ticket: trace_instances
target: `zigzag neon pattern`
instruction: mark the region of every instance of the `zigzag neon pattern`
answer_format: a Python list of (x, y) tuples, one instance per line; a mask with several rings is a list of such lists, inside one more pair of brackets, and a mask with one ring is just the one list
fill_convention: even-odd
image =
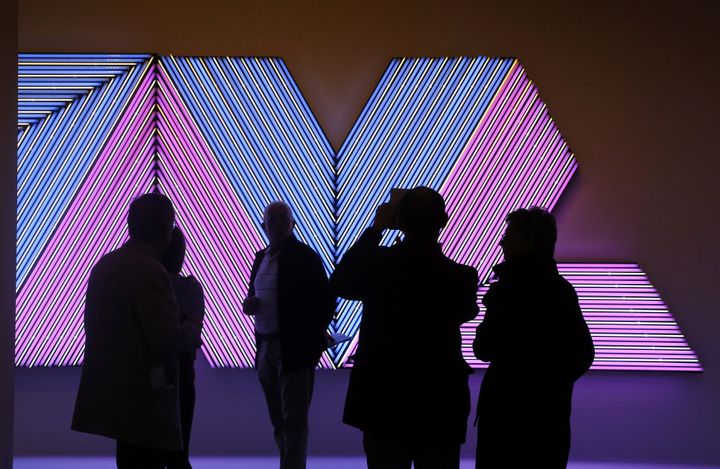
[(48, 55), (24, 54), (19, 56), (18, 73), (18, 102), (17, 191), (17, 255), (16, 282), (21, 286), (85, 178), (93, 162), (97, 159), (110, 132), (118, 123), (119, 119), (149, 66), (149, 55)]
[[(87, 176), (76, 190), (71, 202), (48, 240), (24, 283), (18, 286), (16, 305), (16, 364), (23, 366), (59, 366), (80, 364), (83, 355), (84, 337), (82, 328), (85, 285), (91, 268), (101, 255), (119, 246), (126, 238), (126, 210), (132, 198), (152, 189), (154, 152), (152, 123), (154, 102), (152, 87), (155, 79), (145, 66), (135, 86), (135, 94), (118, 118), (114, 131), (101, 137), (104, 143), (101, 151), (93, 160)], [(83, 127), (92, 127), (94, 114), (84, 115), (76, 125)]]
[[(211, 287), (214, 296), (208, 309), (210, 327), (206, 336), (206, 354), (212, 364), (219, 366), (250, 366), (254, 348), (254, 327), (250, 319), (242, 314), (241, 304), (248, 289), (249, 272), (255, 252), (264, 245), (259, 228), (264, 208), (272, 200), (284, 200), (293, 207), (298, 225), (296, 232), (299, 238), (315, 249), (322, 256), (329, 274), (333, 264), (334, 187), (335, 179), (332, 150), (281, 60), (273, 58), (204, 58), (168, 57), (162, 59), (163, 88), (173, 86), (176, 91), (177, 108), (184, 107), (185, 121), (194, 121), (193, 145), (201, 149), (198, 164), (191, 170), (176, 164), (167, 166), (170, 185), (175, 187), (176, 201), (179, 196), (201, 217), (209, 210), (227, 210), (238, 219), (219, 213), (193, 221), (198, 230), (194, 237), (204, 252), (194, 251), (198, 257), (191, 263), (197, 272), (217, 282)], [(332, 367), (333, 363), (327, 354), (321, 360), (321, 366)], [(204, 192), (198, 190), (203, 179), (208, 185)], [(179, 208), (180, 216), (190, 217), (190, 212)], [(220, 199), (229, 206), (218, 209)]]
[[(199, 58), (129, 55), (20, 55), (18, 122), (18, 242), (16, 324), (16, 363), (21, 366), (75, 365), (83, 361), (82, 304), (86, 278), (96, 259), (125, 240), (125, 212), (133, 195), (160, 189), (175, 201), (179, 222), (189, 238), (186, 272), (196, 274), (205, 285), (207, 308), (203, 351), (213, 367), (251, 367), (255, 344), (252, 320), (241, 312), (254, 252), (264, 245), (259, 227), (264, 206), (276, 198), (288, 201), (296, 210), (299, 237), (321, 253), (328, 271), (370, 221), (375, 206), (384, 201), (391, 187), (431, 186), (444, 194), (451, 220), (441, 237), (446, 255), (477, 267), (486, 279), (501, 254), (497, 245), (505, 214), (519, 206), (538, 205), (552, 208), (578, 166), (518, 61), (509, 58), (394, 59), (336, 157), (280, 58)], [(561, 271), (576, 287), (599, 353), (594, 368), (610, 369), (698, 371), (702, 369), (661, 299), (636, 264), (561, 264)], [(359, 304), (343, 301), (333, 329), (355, 336), (361, 316)], [(322, 367), (345, 366), (358, 337), (321, 358)], [(482, 367), (468, 348), (481, 315), (463, 328), (465, 356), (473, 366)]]
[(173, 200), (176, 208), (178, 224), (185, 230), (188, 242), (185, 270), (194, 274), (203, 281), (206, 299), (206, 311), (203, 342), (205, 355), (213, 366), (253, 367), (254, 338), (253, 325), (249, 317), (241, 313), (243, 300), (246, 296), (254, 253), (264, 245), (256, 226), (251, 222), (234, 194), (234, 190), (189, 114), (168, 77), (163, 65), (159, 69), (158, 103), (161, 117), (158, 122), (159, 156), (163, 177), (160, 184), (161, 191)]

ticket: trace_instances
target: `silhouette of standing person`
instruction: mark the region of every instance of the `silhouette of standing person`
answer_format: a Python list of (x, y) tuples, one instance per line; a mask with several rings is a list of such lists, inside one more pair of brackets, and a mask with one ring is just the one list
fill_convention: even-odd
[(200, 333), (194, 321), (181, 322), (170, 277), (158, 258), (169, 243), (174, 220), (174, 211), (171, 201), (162, 194), (141, 195), (131, 203), (127, 219), (130, 240), (119, 248), (103, 256), (93, 267), (88, 282), (84, 315), (85, 351), (83, 368), (73, 416), (72, 429), (116, 439), (116, 459), (118, 469), (165, 469), (169, 452), (183, 449), (178, 402), (176, 358), (179, 353), (193, 350), (200, 345)]
[[(184, 276), (180, 274), (184, 262), (186, 251), (186, 239), (181, 229), (175, 225), (172, 232), (170, 243), (161, 256), (161, 262), (171, 277), (173, 288), (181, 316), (181, 321), (193, 321), (196, 328), (202, 331), (202, 322), (204, 315), (204, 297), (202, 285), (193, 275)], [(193, 469), (189, 460), (189, 447), (195, 403), (195, 374), (194, 365), (196, 357), (196, 350), (181, 352), (177, 358), (178, 364), (178, 386), (183, 446), (183, 450), (174, 452), (169, 459), (167, 469)]]
[(482, 302), (487, 308), (483, 322), (478, 326), (473, 346), (476, 357), (490, 363), (480, 389), (477, 414), (478, 436), (476, 468), (566, 468), (570, 446), (570, 419), (573, 384), (590, 366), (594, 358), (594, 348), (588, 328), (581, 312), (575, 290), (558, 272), (553, 256), (557, 234), (555, 219), (548, 211), (535, 207), (514, 211), (507, 216), (505, 233), (500, 243), (506, 260), (493, 268), (497, 281), (491, 285)]
[(478, 276), (476, 269), (455, 263), (444, 255), (437, 241), (440, 231), (448, 221), (443, 198), (438, 192), (425, 187), (415, 187), (403, 196), (397, 208), (397, 222), (405, 237), (403, 241), (389, 248), (379, 246), (383, 231), (393, 224), (394, 210), (388, 203), (377, 208), (374, 222), (345, 254), (331, 277), (331, 287), (343, 298), (363, 301), (363, 312), (358, 343), (346, 398), (343, 422), (363, 431), (363, 444), (369, 469), (410, 469), (412, 463), (419, 469), (450, 469), (459, 467), (460, 447), (465, 440), (470, 404), (468, 377), (471, 371), (461, 354), (460, 325), (474, 318), (478, 312), (477, 299)]
[(256, 366), (274, 431), (274, 438), (280, 454), (280, 469), (304, 469), (306, 465), (308, 433), (308, 415), (314, 387), (314, 372), (321, 355), (327, 346), (326, 331), (333, 315), (335, 300), (330, 293), (327, 276), (320, 255), (294, 236), (295, 221), (290, 207), (283, 202), (278, 201), (268, 204), (264, 212), (262, 226), (270, 245), (257, 253), (252, 268), (248, 295), (243, 305), (243, 313), (254, 316), (257, 348)]

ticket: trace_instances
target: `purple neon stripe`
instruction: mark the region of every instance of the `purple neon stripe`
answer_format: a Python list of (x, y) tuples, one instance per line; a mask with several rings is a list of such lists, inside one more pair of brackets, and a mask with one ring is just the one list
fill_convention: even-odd
[[(82, 231), (72, 230), (60, 231), (73, 233), (77, 236), (66, 237), (58, 242), (61, 246), (84, 246), (84, 249), (70, 249), (55, 251), (49, 248), (51, 253), (57, 252), (66, 254), (55, 260), (61, 263), (50, 262), (49, 272), (60, 272), (60, 278), (66, 279), (65, 283), (57, 285), (55, 289), (39, 296), (51, 300), (46, 308), (50, 310), (69, 311), (75, 310), (67, 302), (74, 298), (76, 303), (80, 307), (82, 299), (78, 294), (78, 290), (82, 292), (82, 288), (73, 288), (73, 286), (81, 286), (88, 274), (90, 267), (94, 262), (88, 262), (87, 254), (97, 252), (92, 240), (85, 239), (93, 232), (85, 228), (89, 225), (102, 225), (107, 222), (102, 218), (93, 220), (81, 214), (75, 217), (64, 218), (71, 223), (77, 222), (75, 226), (79, 226)], [(37, 332), (42, 335), (52, 334), (52, 329), (56, 323), (50, 322), (41, 327)], [(96, 203), (103, 198), (107, 203), (107, 199), (94, 192), (92, 200)], [(75, 262), (67, 258), (71, 256), (77, 256)], [(38, 352), (46, 352), (44, 349)], [(122, 167), (119, 171), (124, 172)], [(116, 204), (110, 203), (111, 207)], [(106, 232), (111, 233), (113, 229)], [(84, 219), (85, 224), (81, 224)], [(56, 316), (57, 320), (61, 316)]]
[[(50, 254), (48, 272), (56, 272), (60, 269), (67, 269), (68, 263), (68, 257), (72, 256), (76, 259), (75, 264), (85, 261), (84, 252), (90, 249), (87, 247), (79, 252), (76, 251), (72, 252), (66, 249), (60, 249), (59, 246), (66, 246), (69, 240), (76, 238), (79, 231), (87, 236), (90, 234), (83, 224), (72, 224), (77, 220), (87, 220), (89, 214), (81, 208), (79, 212), (67, 212), (76, 214), (71, 217), (65, 217), (65, 220), (71, 222), (69, 228), (61, 223), (59, 231), (61, 238), (54, 244), (49, 242), (47, 250)], [(27, 290), (41, 299), (52, 295), (47, 289), (51, 288), (52, 282), (45, 282), (40, 285), (45, 287), (45, 290), (37, 292), (32, 287)], [(89, 190), (94, 192), (95, 186), (101, 187), (108, 186), (104, 177), (92, 178), (88, 179), (93, 182)], [(106, 197), (97, 197), (89, 201), (94, 204), (89, 210), (94, 213), (98, 208), (98, 205), (107, 203)], [(60, 276), (66, 280), (66, 284), (71, 283), (74, 279)], [(126, 172), (125, 168), (120, 168), (121, 173)], [(101, 167), (100, 162), (94, 167), (97, 168)], [(89, 246), (86, 244), (82, 243), (77, 246)], [(104, 160), (100, 159), (97, 161), (101, 162)], [(62, 288), (64, 284), (57, 287)], [(99, 186), (96, 181), (100, 181)]]
[[(492, 153), (488, 149), (488, 145), (496, 146), (501, 134), (500, 127), (505, 125), (511, 106), (506, 103), (514, 101), (521, 86), (519, 82), (522, 77), (518, 66), (510, 72), (494, 101), (481, 121), (472, 138), (480, 144), (473, 143), (470, 147), (470, 151), (466, 151), (462, 154), (456, 167), (450, 174), (440, 191), (448, 200), (446, 206), (452, 222), (450, 226), (443, 231), (442, 240), (448, 251), (456, 254), (452, 257), (457, 257), (457, 250), (456, 243), (461, 242), (465, 234), (461, 228), (465, 223), (465, 217), (469, 217), (469, 205), (474, 204), (480, 199), (487, 201), (488, 197), (484, 190), (499, 165), (500, 161), (491, 157), (485, 158)], [(476, 214), (478, 206), (473, 212), (473, 216), (477, 219), (481, 218), (483, 212)], [(475, 180), (477, 184), (464, 184), (460, 181)], [(487, 208), (484, 203), (482, 210)]]
[[(44, 297), (45, 291), (37, 292), (31, 287), (29, 288), (25, 288), (19, 293), (18, 297), (19, 301), (24, 301), (27, 294), (33, 294), (37, 297)], [(100, 167), (103, 161), (102, 156), (97, 159), (98, 163), (95, 164), (95, 173), (91, 173), (87, 181), (92, 181), (90, 189), (96, 184), (97, 180), (92, 178), (97, 176), (97, 168)], [(57, 253), (67, 253), (67, 249), (58, 249), (58, 246), (49, 244), (49, 246), (46, 250), (51, 256)], [(63, 229), (57, 230), (63, 238), (62, 241), (66, 241), (68, 237), (68, 232)], [(50, 271), (52, 272), (57, 270), (60, 266), (53, 262), (50, 266)], [(37, 285), (49, 287), (50, 283), (34, 283)], [(35, 269), (36, 274), (42, 271), (42, 270)], [(66, 215), (65, 220), (70, 220)], [(74, 235), (74, 230), (69, 233)], [(87, 183), (85, 190), (87, 190)]]
[[(137, 180), (143, 179), (124, 166), (131, 158), (119, 161), (113, 157), (110, 146), (106, 144), (89, 174), (84, 185), (59, 226), (58, 233), (46, 248), (42, 261), (36, 265), (33, 274), (51, 273), (65, 281), (51, 289), (52, 282), (44, 282), (35, 274), (33, 285), (28, 284), (18, 296), (18, 317), (23, 321), (25, 307), (32, 311), (62, 311), (61, 315), (49, 320), (41, 315), (31, 315), (29, 323), (36, 336), (46, 336), (47, 340), (38, 347), (26, 342), (27, 348), (18, 347), (18, 361), (22, 361), (27, 353), (32, 354), (28, 359), (30, 365), (46, 360), (54, 361), (58, 353), (68, 355), (62, 350), (68, 344), (59, 344), (58, 340), (63, 337), (76, 342), (81, 330), (80, 314), (84, 283), (92, 263), (88, 257), (98, 257), (101, 251), (96, 240), (87, 240), (93, 230), (84, 228), (94, 226), (106, 233), (105, 240), (120, 230), (116, 227), (103, 226), (109, 213), (115, 208), (117, 212), (124, 212), (126, 201), (117, 196), (108, 201), (107, 197), (97, 196), (109, 191), (113, 186), (105, 181), (108, 176), (120, 173)], [(120, 120), (126, 127), (118, 126), (108, 141), (120, 141), (115, 135), (127, 129), (128, 118), (138, 119), (137, 109), (139, 102), (146, 99), (143, 92), (143, 87), (139, 87)], [(76, 256), (75, 262), (66, 262), (69, 255)], [(106, 207), (98, 213), (98, 205), (102, 202)], [(151, 82), (145, 79), (144, 86), (148, 88)], [(42, 308), (37, 301), (46, 301)], [(28, 295), (35, 296), (34, 302)], [(90, 217), (88, 211), (95, 212)], [(140, 161), (133, 153), (135, 160)]]
[[(199, 233), (193, 233), (202, 223), (195, 217), (194, 223), (187, 223), (183, 220), (187, 213), (194, 214), (202, 214), (204, 209), (193, 200), (189, 202), (187, 200), (186, 194), (190, 194), (192, 199), (199, 197), (188, 185), (192, 185), (195, 181), (185, 183), (186, 176), (173, 174), (178, 169), (170, 157), (168, 158), (166, 167), (168, 174), (173, 183), (168, 187), (178, 187), (179, 190), (173, 198), (177, 201), (191, 204), (189, 212), (185, 210), (182, 204), (175, 203), (178, 209), (178, 216), (181, 221), (182, 225), (188, 227), (189, 234), (195, 238), (203, 238), (207, 229), (203, 230), (201, 228)], [(231, 285), (240, 283), (242, 285), (242, 278), (233, 278), (235, 270), (229, 272), (226, 267), (221, 261), (216, 261), (215, 264), (220, 263), (220, 270), (210, 269), (213, 281), (211, 282), (213, 286), (220, 284), (225, 291), (231, 290)], [(209, 320), (213, 320), (212, 308), (210, 308)], [(193, 264), (192, 255), (188, 257), (189, 263)], [(222, 278), (230, 278), (227, 282)], [(211, 295), (211, 300), (215, 297)], [(205, 200), (209, 199), (206, 195)], [(221, 275), (214, 275), (217, 273)]]
[[(249, 366), (254, 349), (254, 328), (249, 317), (242, 314), (242, 300), (246, 294), (250, 263), (254, 252), (263, 246), (256, 229), (247, 218), (228, 181), (191, 118), (161, 68), (161, 105), (167, 107), (159, 126), (163, 144), (168, 147), (161, 157), (162, 170), (171, 182), (167, 188), (181, 204), (176, 204), (179, 219), (194, 247), (188, 251), (188, 264), (204, 284), (209, 302), (206, 315), (212, 326), (206, 329), (206, 355), (213, 366)], [(236, 234), (228, 238), (227, 233)]]
[[(76, 293), (65, 292), (65, 295), (57, 295), (53, 309), (64, 311), (68, 311), (69, 315), (66, 319), (64, 328), (57, 332), (53, 332), (55, 324), (51, 324), (49, 331), (50, 334), (62, 336), (69, 329), (71, 324), (77, 324), (79, 329), (82, 321), (83, 301), (83, 296)], [(112, 237), (106, 236), (112, 244), (110, 245), (110, 249), (117, 247), (124, 236), (123, 222), (123, 218), (116, 215), (115, 220), (106, 220), (102, 219), (97, 222), (100, 224), (109, 224), (118, 229), (108, 230), (108, 234), (115, 233)], [(90, 272), (90, 267), (97, 259), (97, 258), (84, 265), (70, 265), (67, 267), (68, 271), (76, 273), (75, 277), (70, 279), (71, 284), (84, 285), (87, 278)], [(55, 357), (57, 353), (62, 353), (62, 349), (57, 347), (53, 350), (43, 350), (39, 353), (49, 357)], [(82, 238), (79, 242), (73, 243), (76, 245), (84, 245)], [(92, 247), (87, 250), (88, 255), (92, 255)], [(133, 179), (140, 180), (142, 173)], [(103, 245), (96, 245), (96, 248), (101, 250)], [(69, 345), (64, 342), (66, 348)], [(91, 230), (87, 230), (88, 235)], [(57, 339), (53, 342), (58, 343)], [(58, 326), (62, 326), (61, 322)]]
[[(56, 252), (52, 249), (48, 249), (47, 253), (48, 252)], [(66, 231), (63, 231), (61, 228), (60, 232), (62, 233), (65, 232), (66, 234)], [(51, 269), (52, 272), (56, 271), (53, 269)], [(66, 219), (67, 220), (68, 220), (67, 216)], [(83, 256), (79, 256), (77, 257), (81, 257)]]
[[(168, 177), (175, 183), (169, 187), (177, 187), (179, 194), (170, 189), (169, 193), (176, 202), (176, 208), (178, 212), (178, 220), (188, 233), (188, 237), (193, 240), (199, 252), (207, 252), (208, 248), (203, 241), (207, 240), (207, 232), (213, 230), (203, 226), (204, 222), (189, 214), (202, 214), (202, 209), (194, 199), (198, 197), (188, 186), (197, 181), (188, 178), (187, 183), (183, 182), (183, 175), (177, 176), (172, 173), (178, 168), (173, 167), (173, 163), (168, 157), (166, 167)], [(210, 280), (207, 288), (209, 304), (207, 316), (210, 321), (218, 325), (218, 319), (225, 322), (226, 318), (215, 316), (214, 311), (220, 307), (215, 302), (218, 297), (227, 291), (232, 291), (232, 285), (240, 283), (240, 279), (234, 278), (234, 274), (228, 271), (226, 266), (220, 265), (219, 271), (211, 268), (207, 278), (208, 272), (204, 272), (203, 266), (209, 264), (223, 264), (219, 260), (211, 261), (204, 255), (198, 265), (191, 250), (188, 254), (188, 262), (196, 271), (201, 278)], [(224, 352), (218, 349), (224, 360), (229, 360), (233, 353), (232, 349)], [(233, 328), (226, 323), (223, 329)], [(186, 221), (186, 218), (195, 218), (192, 222)], [(238, 311), (236, 303), (236, 308), (228, 311)], [(190, 197), (181, 197), (180, 193)], [(211, 250), (217, 246), (210, 246)]]

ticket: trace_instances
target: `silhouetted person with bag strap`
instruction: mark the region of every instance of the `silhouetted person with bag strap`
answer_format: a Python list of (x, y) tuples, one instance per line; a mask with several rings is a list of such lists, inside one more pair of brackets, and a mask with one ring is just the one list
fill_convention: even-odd
[(491, 284), (482, 301), (487, 310), (483, 321), (478, 327), (473, 347), (476, 358), (490, 363), (480, 389), (477, 418), (478, 434), (476, 465), (477, 469), (524, 468), (564, 468), (567, 464), (570, 446), (570, 417), (574, 382), (587, 371), (595, 357), (592, 339), (580, 309), (575, 289), (559, 273), (553, 257), (557, 233), (554, 217), (544, 209), (535, 208), (515, 210), (506, 217), (507, 227), (501, 242), (505, 260), (493, 268), (497, 281)]

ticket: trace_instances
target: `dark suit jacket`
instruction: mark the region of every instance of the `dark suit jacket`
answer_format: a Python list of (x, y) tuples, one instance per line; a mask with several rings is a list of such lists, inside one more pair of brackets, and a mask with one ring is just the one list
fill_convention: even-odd
[(554, 260), (528, 256), (497, 265), (494, 269), (499, 280), (491, 285), (483, 300), (487, 310), (484, 320), (478, 327), (473, 346), (478, 359), (491, 362), (481, 385), (478, 406), (478, 451), (480, 467), (565, 467), (570, 446), (570, 418), (573, 383), (591, 366), (594, 356), (592, 339), (580, 309), (574, 288), (559, 275)]
[(363, 313), (357, 352), (355, 356), (345, 405), (344, 422), (365, 431), (415, 442), (430, 441), (456, 443), (464, 443), (469, 406), (468, 376), (471, 371), (461, 354), (461, 324), (474, 318), (478, 312), (477, 301), (478, 274), (475, 269), (454, 262), (446, 257), (437, 243), (418, 245), (405, 241), (390, 248), (380, 247), (381, 232), (370, 227), (347, 252), (331, 277), (331, 287), (343, 298), (363, 301)]
[[(277, 304), (282, 366), (287, 371), (316, 366), (321, 355), (327, 346), (325, 333), (334, 313), (335, 299), (330, 293), (327, 276), (320, 257), (316, 252), (293, 236), (281, 248), (278, 259), (277, 288)], [(254, 282), (259, 267), (265, 254), (265, 250), (257, 252), (252, 268), (248, 296), (255, 296)]]
[(73, 430), (101, 435), (133, 444), (157, 449), (174, 450), (183, 448), (180, 429), (177, 386), (165, 369), (175, 356), (185, 350), (194, 350), (200, 343), (199, 331), (189, 322), (181, 324), (170, 277), (150, 247), (130, 241), (120, 248), (102, 257), (93, 268), (88, 283), (85, 307), (84, 323), (86, 339), (84, 363), (72, 423)]

